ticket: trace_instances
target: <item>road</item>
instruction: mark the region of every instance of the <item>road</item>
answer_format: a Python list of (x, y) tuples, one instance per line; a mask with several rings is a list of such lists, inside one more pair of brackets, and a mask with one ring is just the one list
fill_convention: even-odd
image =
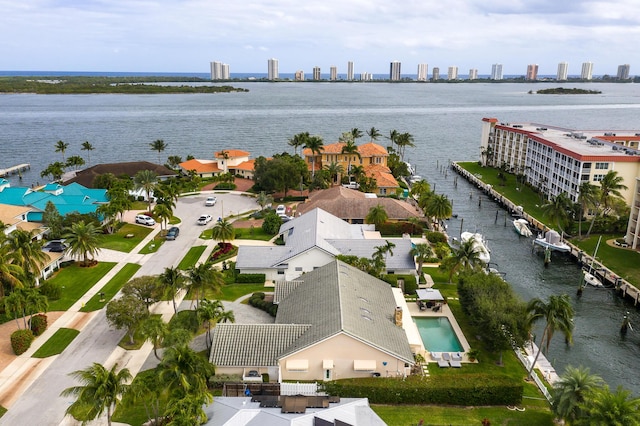
[[(78, 384), (68, 373), (85, 368), (95, 362), (100, 363), (108, 367), (117, 361), (120, 368), (127, 367), (137, 371), (147, 359), (150, 349), (148, 344), (138, 351), (124, 351), (117, 346), (125, 331), (110, 329), (103, 309), (84, 327), (77, 338), (50, 365), (16, 401), (0, 420), (0, 425), (19, 425), (26, 424), (46, 426), (70, 425), (77, 424), (71, 417), (65, 417), (65, 410), (73, 402), (73, 398), (64, 398), (59, 395), (63, 389)], [(203, 229), (213, 226), (217, 217), (221, 216), (223, 207), (225, 216), (257, 208), (254, 198), (232, 194), (216, 194), (219, 202), (213, 207), (205, 207), (204, 201), (209, 192), (200, 195), (179, 198), (174, 214), (182, 219), (179, 237), (174, 241), (166, 241), (155, 254), (143, 256), (140, 262), (142, 266), (135, 276), (160, 274), (165, 267), (176, 266), (192, 246), (205, 244), (204, 240), (197, 240)], [(205, 226), (196, 225), (196, 220), (203, 213), (211, 214), (215, 221)], [(122, 262), (128, 262), (127, 258), (140, 258), (138, 254), (122, 255)]]

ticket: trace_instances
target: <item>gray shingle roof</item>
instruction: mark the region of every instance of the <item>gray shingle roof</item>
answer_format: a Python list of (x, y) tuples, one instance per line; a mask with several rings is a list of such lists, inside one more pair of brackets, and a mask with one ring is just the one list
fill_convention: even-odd
[(342, 239), (338, 240), (328, 240), (329, 243), (340, 251), (344, 255), (354, 255), (359, 257), (363, 257), (371, 259), (376, 250), (376, 247), (385, 245), (387, 240), (396, 245), (392, 250), (394, 255), (388, 254), (386, 257), (386, 270), (408, 269), (412, 271), (416, 267), (414, 259), (410, 253), (412, 248), (411, 239), (391, 238), (387, 239), (373, 239), (351, 240)]
[(296, 289), (303, 281), (295, 280), (297, 281), (281, 281), (276, 285), (274, 294), (274, 298), (273, 303), (278, 304), (287, 297), (288, 297), (290, 293)]
[(276, 366), (280, 354), (289, 347), (312, 326), (308, 324), (217, 324), (212, 333), (213, 344), (210, 356), (210, 362), (218, 366)]

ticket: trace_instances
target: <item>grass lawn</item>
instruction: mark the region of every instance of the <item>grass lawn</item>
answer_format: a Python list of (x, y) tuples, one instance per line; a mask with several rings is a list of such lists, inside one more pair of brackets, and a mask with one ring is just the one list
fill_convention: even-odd
[[(133, 275), (140, 269), (141, 265), (128, 263), (96, 294), (81, 308), (81, 312), (90, 312), (101, 309), (110, 301), (126, 282), (130, 280)], [(104, 296), (100, 296), (100, 293), (104, 293)]]
[(221, 295), (218, 296), (219, 300), (230, 301), (234, 301), (241, 297), (245, 295), (253, 294), (254, 292), (258, 292), (273, 291), (273, 289), (264, 287), (264, 284), (232, 284), (223, 286)]
[(80, 267), (75, 264), (71, 265), (60, 270), (50, 280), (59, 284), (62, 289), (62, 295), (60, 299), (49, 302), (49, 311), (66, 311), (83, 295), (91, 288), (108, 272), (117, 264), (113, 262), (100, 262), (92, 267)]
[[(164, 244), (166, 240), (164, 236), (157, 234), (148, 244), (139, 251), (139, 254), (147, 254), (154, 253)], [(163, 235), (167, 231), (162, 231)]]
[(80, 332), (78, 330), (67, 328), (61, 328), (55, 332), (53, 336), (38, 349), (33, 355), (34, 358), (44, 358), (62, 353), (64, 350), (74, 339)]
[(417, 425), (423, 418), (426, 425), (481, 425), (484, 418), (488, 419), (492, 425), (505, 425), (509, 424), (518, 425), (553, 425), (553, 416), (549, 410), (526, 407), (524, 412), (510, 410), (505, 407), (456, 407), (434, 406), (416, 406), (412, 405), (402, 406), (372, 405), (372, 409), (390, 426), (396, 426)]
[[(143, 338), (141, 333), (137, 329), (134, 334), (134, 343), (131, 345), (128, 332), (123, 336), (118, 345), (119, 346), (126, 350), (139, 350), (145, 342), (144, 338)], [(153, 314), (150, 316), (160, 317), (162, 316), (158, 314)]]
[(256, 227), (252, 228), (235, 228), (235, 239), (243, 239), (256, 240), (267, 241), (271, 240), (274, 236), (265, 232), (261, 227)]
[(178, 269), (187, 270), (195, 265), (204, 252), (207, 246), (195, 246), (190, 248), (188, 252), (180, 262), (178, 265)]
[[(115, 422), (125, 423), (134, 426), (140, 426), (149, 420), (144, 405), (144, 398), (137, 403), (133, 403), (130, 396), (126, 396), (113, 415), (112, 420)], [(143, 377), (157, 374), (155, 368), (138, 373), (134, 379), (134, 382), (140, 378), (145, 378)], [(160, 405), (161, 409), (162, 410), (166, 403), (166, 398), (162, 398)]]
[[(99, 236), (99, 243), (101, 248), (110, 249), (128, 253), (142, 241), (153, 229), (145, 226), (126, 223), (116, 232), (112, 234), (107, 234)], [(126, 238), (127, 235), (132, 235), (132, 237)]]
[[(640, 268), (637, 267), (640, 265), (640, 253), (633, 250), (621, 248), (616, 246), (612, 247), (605, 243), (607, 240), (621, 237), (618, 235), (602, 235), (602, 241), (598, 249), (597, 258), (600, 261), (616, 274), (636, 286), (640, 286)], [(588, 238), (580, 240), (575, 238), (570, 241), (591, 256), (592, 256), (598, 241), (599, 235), (592, 235)]]
[(8, 410), (4, 407), (0, 406), (0, 417), (2, 417), (7, 411)]

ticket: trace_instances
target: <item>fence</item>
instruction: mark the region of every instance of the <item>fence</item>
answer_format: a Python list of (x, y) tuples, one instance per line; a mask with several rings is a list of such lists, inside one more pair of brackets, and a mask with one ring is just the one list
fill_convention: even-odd
[(297, 395), (314, 396), (318, 395), (318, 387), (316, 383), (281, 383), (280, 388), (281, 395)]

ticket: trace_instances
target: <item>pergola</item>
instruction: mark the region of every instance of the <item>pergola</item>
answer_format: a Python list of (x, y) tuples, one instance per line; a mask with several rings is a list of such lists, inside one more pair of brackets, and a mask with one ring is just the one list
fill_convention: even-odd
[(421, 301), (444, 301), (444, 297), (442, 295), (439, 290), (435, 289), (427, 288), (429, 289), (417, 289), (417, 299)]

